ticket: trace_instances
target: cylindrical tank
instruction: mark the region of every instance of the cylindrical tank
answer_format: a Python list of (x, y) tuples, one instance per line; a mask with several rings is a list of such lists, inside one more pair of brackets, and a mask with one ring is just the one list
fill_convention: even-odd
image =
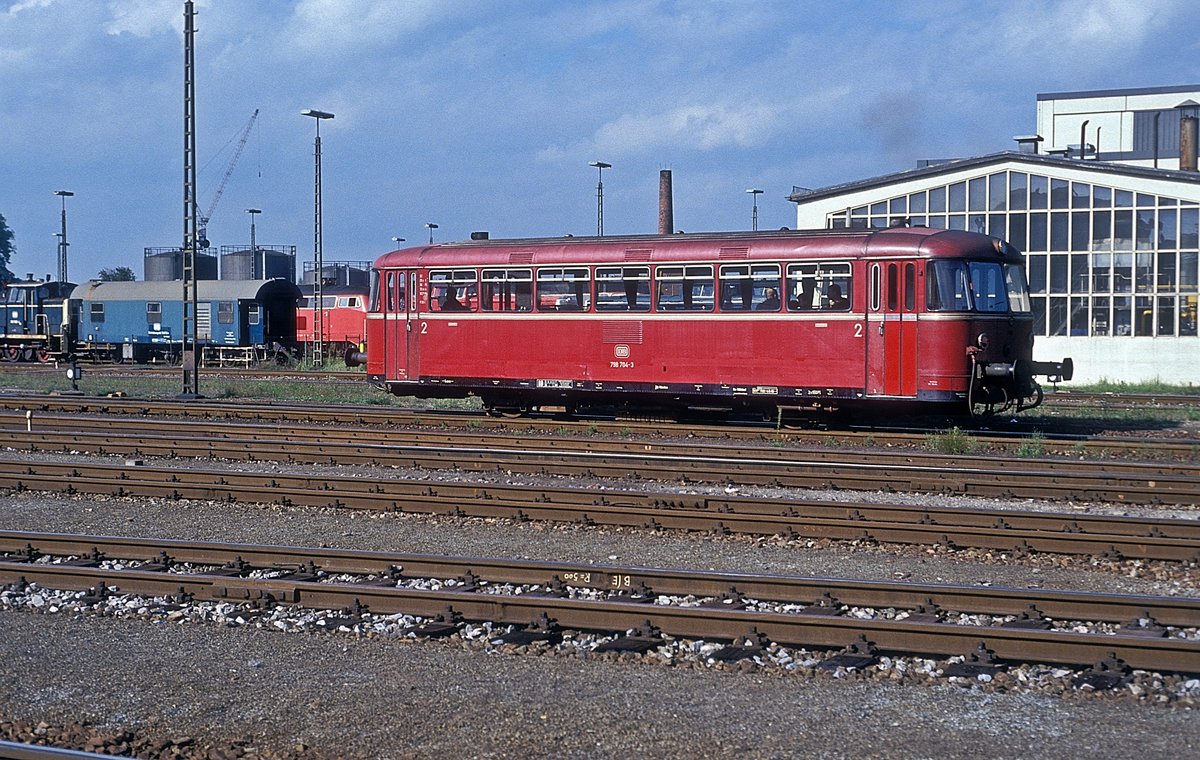
[[(184, 254), (182, 250), (177, 248), (149, 248), (145, 250), (144, 267), (144, 281), (174, 281), (183, 279)], [(217, 258), (211, 254), (197, 252), (195, 260), (197, 280), (217, 280)]]
[(295, 257), (293, 253), (272, 248), (259, 247), (255, 249), (221, 250), (221, 280), (260, 280), (276, 278), (283, 278), (292, 283), (295, 279)]

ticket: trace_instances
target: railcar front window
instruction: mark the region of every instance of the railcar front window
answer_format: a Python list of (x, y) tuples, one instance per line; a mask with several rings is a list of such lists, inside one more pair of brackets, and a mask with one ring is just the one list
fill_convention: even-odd
[(1007, 286), (1001, 263), (973, 261), (969, 263), (970, 280), (972, 288), (975, 310), (980, 312), (999, 313), (1005, 313), (1009, 311), (1009, 306)]

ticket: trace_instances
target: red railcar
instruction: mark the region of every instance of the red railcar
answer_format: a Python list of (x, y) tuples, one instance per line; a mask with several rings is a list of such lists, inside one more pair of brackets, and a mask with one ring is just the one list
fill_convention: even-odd
[[(365, 339), (365, 325), (368, 297), (367, 287), (338, 285), (326, 285), (322, 288), (323, 316), (323, 334), (326, 354), (333, 356), (343, 355), (348, 351), (361, 350)], [(302, 288), (302, 296), (296, 311), (297, 341), (306, 346), (315, 340), (315, 306), (313, 302), (313, 287), (309, 285)]]
[(522, 412), (542, 407), (645, 406), (753, 411), (771, 415), (813, 408), (833, 410), (873, 405), (944, 406), (960, 411), (1030, 408), (1042, 400), (1037, 373), (1069, 380), (1072, 362), (1032, 362), (1032, 320), (1020, 253), (1002, 241), (979, 234), (921, 228), (892, 228), (884, 230), (837, 230), (476, 241), (418, 247), (387, 253), (375, 262), (367, 323), (367, 376), (394, 394), (422, 397), (480, 397), (489, 410)]

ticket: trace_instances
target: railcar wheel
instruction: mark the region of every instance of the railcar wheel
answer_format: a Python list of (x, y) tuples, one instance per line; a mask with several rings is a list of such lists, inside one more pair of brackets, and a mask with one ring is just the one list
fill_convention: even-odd
[(0, 361), (7, 362), (14, 362), (19, 360), (20, 356), (20, 349), (15, 347), (5, 347), (0, 354)]
[(25, 362), (33, 362), (35, 355), (34, 348), (23, 348), (20, 352), (20, 361)]
[(36, 360), (41, 363), (47, 363), (51, 361), (53, 357), (48, 349), (44, 348), (37, 348), (35, 354)]

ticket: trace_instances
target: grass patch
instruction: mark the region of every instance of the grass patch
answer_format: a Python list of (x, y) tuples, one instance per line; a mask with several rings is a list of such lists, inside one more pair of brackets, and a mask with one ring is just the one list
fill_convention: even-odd
[(1157, 380), (1138, 382), (1112, 381), (1102, 379), (1096, 383), (1085, 385), (1071, 384), (1069, 391), (1100, 393), (1156, 394), (1165, 395), (1189, 395), (1200, 396), (1200, 385), (1188, 383), (1184, 384), (1167, 383)]
[(978, 449), (978, 442), (969, 434), (955, 426), (947, 430), (928, 434), (926, 438), (926, 446), (929, 450), (942, 454), (955, 455), (972, 454)]
[[(336, 382), (279, 378), (239, 378), (228, 376), (210, 377), (202, 370), (198, 379), (199, 392), (202, 396), (213, 399), (259, 400), (327, 404), (364, 404), (399, 408), (477, 410), (482, 407), (477, 398), (426, 400), (395, 396), (376, 387), (366, 380), (349, 379)], [(182, 392), (182, 375), (167, 377), (108, 376), (100, 374), (89, 374), (85, 365), (83, 378), (78, 381), (79, 390), (87, 397), (101, 397), (113, 393), (122, 393), (132, 398), (170, 399)], [(0, 370), (0, 391), (11, 393), (51, 393), (71, 390), (71, 382), (65, 378), (65, 367), (56, 372), (43, 372)]]
[(1023, 458), (1029, 458), (1040, 457), (1045, 454), (1046, 444), (1044, 434), (1039, 430), (1035, 430), (1029, 437), (1021, 441), (1016, 450), (1016, 456)]

